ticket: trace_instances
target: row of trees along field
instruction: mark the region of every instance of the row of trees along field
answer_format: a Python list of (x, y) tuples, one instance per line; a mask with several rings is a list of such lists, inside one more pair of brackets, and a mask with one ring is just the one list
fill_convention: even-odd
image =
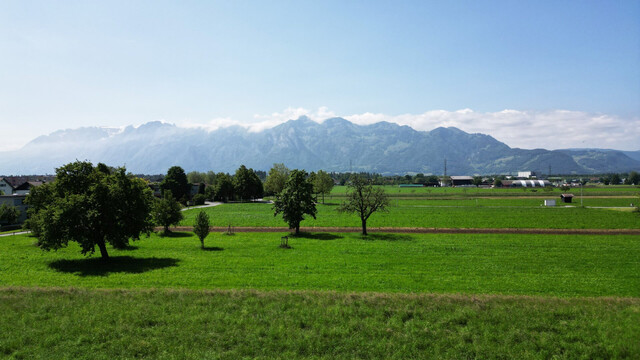
[[(204, 195), (203, 199), (221, 202), (254, 200), (266, 196), (273, 196), (281, 192), (291, 172), (284, 164), (278, 163), (272, 167), (268, 173), (247, 168), (243, 165), (238, 168), (233, 176), (227, 173), (202, 172), (192, 171), (185, 175), (183, 169), (176, 166), (171, 168), (160, 184), (161, 190), (171, 190), (175, 198), (184, 200), (185, 205), (188, 198), (186, 190), (182, 192), (176, 192), (175, 182), (181, 183), (180, 189), (190, 189), (191, 184), (200, 184), (199, 194)], [(333, 177), (327, 172), (321, 170), (307, 174), (308, 180), (312, 185), (312, 193), (317, 196), (322, 196), (323, 204), (325, 195), (330, 193), (334, 185)]]
[[(171, 167), (161, 185), (163, 196), (159, 199), (154, 198), (146, 181), (126, 173), (125, 167), (113, 168), (101, 163), (96, 166), (89, 162), (76, 161), (56, 169), (56, 181), (32, 189), (25, 202), (29, 205), (28, 218), (25, 227), (30, 230), (38, 240), (37, 245), (44, 250), (55, 250), (67, 246), (69, 241), (75, 241), (80, 245), (82, 254), (93, 254), (97, 246), (103, 259), (109, 259), (107, 243), (118, 249), (127, 248), (131, 239), (138, 240), (143, 233), (149, 235), (155, 225), (162, 225), (166, 233), (170, 225), (176, 224), (183, 218), (177, 196), (186, 197), (186, 176), (180, 167)], [(326, 173), (308, 174), (303, 170), (289, 170), (282, 166), (274, 166), (274, 170), (267, 179), (268, 184), (278, 184), (272, 190), (277, 191), (274, 206), (274, 215), (282, 214), (283, 218), (297, 234), (305, 215), (316, 216), (316, 204), (313, 196), (315, 185), (324, 183), (329, 193), (330, 188)], [(340, 206), (339, 211), (359, 214), (362, 222), (362, 232), (366, 235), (366, 222), (370, 215), (377, 211), (385, 211), (389, 201), (383, 190), (373, 186), (372, 182), (355, 175), (349, 183), (349, 190), (346, 201)], [(251, 184), (256, 178), (261, 190), (262, 184), (253, 171), (241, 165), (236, 174), (236, 184)], [(208, 217), (198, 214), (195, 230), (203, 246), (209, 224)], [(284, 183), (280, 182), (282, 174), (287, 174)], [(246, 190), (238, 186), (239, 191)]]

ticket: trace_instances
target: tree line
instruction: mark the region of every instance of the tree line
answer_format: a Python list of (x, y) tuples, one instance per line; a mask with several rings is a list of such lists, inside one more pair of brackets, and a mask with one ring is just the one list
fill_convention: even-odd
[[(156, 199), (146, 181), (127, 173), (124, 167), (113, 168), (100, 163), (95, 166), (90, 162), (76, 161), (56, 169), (56, 180), (33, 189), (25, 200), (29, 207), (25, 228), (30, 229), (37, 239), (37, 245), (44, 250), (55, 250), (67, 246), (70, 241), (78, 242), (82, 254), (93, 254), (97, 246), (103, 260), (109, 258), (107, 244), (117, 249), (126, 248), (131, 240), (139, 239), (142, 234), (149, 235), (156, 225), (162, 225), (166, 234), (170, 225), (175, 225), (183, 219), (178, 199), (186, 196), (186, 176), (180, 167), (171, 167), (161, 185), (163, 195)], [(300, 226), (306, 215), (317, 217), (316, 200), (318, 194), (330, 187), (327, 174), (321, 171), (309, 174), (303, 170), (290, 170), (280, 164), (276, 164), (266, 179), (270, 191), (274, 191), (276, 199), (273, 206), (274, 216), (282, 215), (284, 221), (298, 234)], [(353, 176), (348, 184), (347, 200), (339, 207), (338, 211), (359, 214), (361, 221), (363, 234), (367, 234), (366, 221), (375, 211), (386, 211), (389, 201), (383, 189), (374, 186), (371, 181), (359, 176)], [(209, 231), (209, 217), (201, 211), (196, 218), (194, 229), (204, 249), (204, 239)], [(251, 184), (256, 173), (241, 165), (236, 174), (236, 184)]]

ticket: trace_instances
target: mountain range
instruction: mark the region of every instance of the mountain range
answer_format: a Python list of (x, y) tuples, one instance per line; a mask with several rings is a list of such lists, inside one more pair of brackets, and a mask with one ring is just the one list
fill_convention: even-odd
[(238, 125), (210, 131), (199, 128), (184, 128), (161, 122), (150, 122), (138, 127), (131, 126), (121, 129), (90, 127), (57, 131), (49, 135), (38, 137), (17, 151), (0, 152), (0, 174), (40, 174), (53, 173), (56, 167), (78, 159), (104, 163), (114, 166), (126, 166), (129, 172), (155, 174), (165, 173), (170, 166), (179, 165), (186, 170), (234, 172), (241, 164), (257, 170), (269, 170), (273, 163), (283, 163), (290, 168), (299, 168), (311, 171), (320, 169), (337, 172), (362, 171), (390, 174), (421, 173), (442, 175), (446, 158), (448, 175), (503, 174), (532, 170), (542, 174), (552, 173), (563, 174), (589, 174), (640, 170), (640, 151), (627, 152), (608, 149), (574, 149), (556, 150), (512, 148), (488, 135), (467, 133), (454, 127), (440, 127), (430, 131), (418, 131), (406, 126), (383, 122), (367, 125), (356, 125), (342, 118), (332, 118), (319, 123), (304, 116), (259, 132), (252, 132)]

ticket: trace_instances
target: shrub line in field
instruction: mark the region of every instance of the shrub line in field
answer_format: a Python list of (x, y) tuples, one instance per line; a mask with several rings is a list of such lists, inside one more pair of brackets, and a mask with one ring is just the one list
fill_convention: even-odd
[[(425, 228), (393, 227), (375, 227), (373, 228), (368, 228), (368, 232), (381, 233), (405, 233), (428, 234), (438, 234), (442, 233), (453, 234), (542, 234), (565, 235), (640, 235), (640, 229), (546, 229), (524, 228)], [(299, 231), (306, 232), (327, 232), (346, 233), (361, 232), (362, 229), (358, 227), (301, 227)], [(288, 232), (293, 230), (286, 227), (231, 227), (232, 232)], [(173, 231), (193, 231), (193, 226), (178, 226), (178, 227), (169, 228)], [(225, 232), (229, 230), (229, 227), (210, 227), (210, 231), (215, 232)], [(163, 228), (156, 228), (156, 231), (161, 231)]]

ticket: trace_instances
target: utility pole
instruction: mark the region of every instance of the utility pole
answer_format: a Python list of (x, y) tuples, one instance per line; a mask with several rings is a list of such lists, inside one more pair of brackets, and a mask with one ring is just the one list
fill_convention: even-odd
[(444, 169), (443, 184), (445, 188), (447, 185), (447, 161), (445, 157), (444, 162)]

